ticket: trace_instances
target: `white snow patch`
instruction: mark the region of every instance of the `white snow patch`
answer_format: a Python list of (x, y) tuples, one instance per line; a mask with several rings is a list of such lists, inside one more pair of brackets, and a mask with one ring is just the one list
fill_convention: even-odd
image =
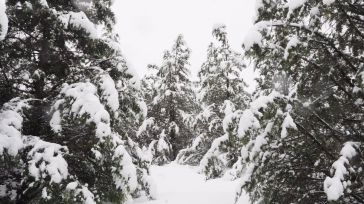
[(144, 155), (146, 160), (150, 162), (154, 161), (153, 160), (153, 159), (155, 152), (155, 144), (159, 141), (157, 140), (153, 140), (149, 145), (147, 149), (145, 150), (144, 151)]
[(284, 56), (284, 58), (286, 61), (289, 55), (289, 50), (297, 46), (299, 43), (300, 42), (297, 36), (294, 36), (290, 38), (285, 49)]
[(109, 113), (105, 109), (105, 108), (101, 103), (97, 94), (97, 88), (93, 84), (88, 82), (84, 83), (80, 82), (81, 83), (77, 83), (69, 85), (65, 84), (60, 94), (65, 96), (56, 102), (52, 108), (53, 109), (58, 109), (61, 104), (65, 103), (64, 98), (71, 99), (72, 103), (69, 112), (72, 118), (80, 118), (86, 115), (89, 116), (85, 123), (94, 123), (96, 126), (96, 137), (101, 139), (111, 134), (110, 121), (110, 117)]
[(138, 186), (137, 175), (136, 167), (135, 166), (132, 161), (132, 159), (128, 152), (125, 149), (123, 145), (119, 145), (115, 150), (114, 154), (113, 159), (118, 158), (122, 159), (121, 160), (121, 164), (120, 165), (123, 169), (119, 172), (114, 172), (114, 180), (116, 187), (123, 190), (128, 189), (125, 187), (129, 187), (130, 191), (132, 192), (136, 190)]
[(225, 100), (224, 103), (224, 113), (225, 115), (223, 121), (223, 130), (226, 132), (228, 130), (229, 126), (232, 122), (235, 117), (234, 111), (235, 109), (234, 105), (231, 101), (227, 100)]
[(163, 130), (159, 137), (160, 137), (157, 144), (157, 150), (160, 152), (162, 152), (166, 150), (169, 151), (170, 149), (170, 147), (166, 141), (165, 142), (166, 136), (165, 131)]
[(91, 150), (93, 153), (96, 159), (101, 159), (102, 155), (101, 152), (94, 148), (91, 149)]
[(100, 78), (100, 83), (98, 84), (101, 90), (101, 99), (105, 101), (106, 101), (106, 105), (114, 112), (115, 112), (118, 110), (119, 106), (119, 97), (117, 89), (116, 91), (114, 80), (108, 75), (110, 74), (102, 74)]
[(336, 1), (334, 0), (323, 0), (323, 3), (326, 5), (330, 5)]
[(28, 160), (29, 166), (29, 174), (35, 178), (35, 180), (44, 179), (48, 176), (50, 177), (50, 182), (60, 183), (62, 180), (67, 179), (68, 175), (69, 175), (68, 170), (68, 165), (66, 161), (63, 157), (63, 155), (67, 150), (67, 148), (58, 144), (43, 141), (37, 137), (31, 137), (29, 143), (34, 145), (30, 152), (28, 154), (29, 162)]
[(285, 138), (287, 135), (287, 128), (291, 128), (295, 130), (297, 130), (296, 124), (294, 122), (292, 118), (288, 112), (287, 111), (286, 116), (282, 124), (281, 137), (281, 138)]
[(47, 8), (49, 8), (49, 6), (47, 0), (39, 0), (39, 3), (43, 6)]
[(96, 204), (95, 199), (95, 197), (93, 193), (88, 189), (87, 184), (86, 185), (82, 185), (78, 182), (76, 181), (74, 182), (68, 183), (67, 187), (66, 185), (66, 190), (68, 191), (72, 191), (76, 194), (74, 195), (80, 195), (82, 199), (84, 204)]
[(244, 42), (243, 40), (244, 49), (247, 50), (248, 50), (253, 47), (254, 44), (256, 44), (259, 46), (261, 46), (263, 38), (261, 31), (262, 31), (268, 28), (272, 25), (272, 22), (264, 21), (260, 21), (253, 26), (245, 37)]
[(81, 28), (85, 30), (89, 35), (90, 38), (94, 39), (98, 39), (102, 36), (101, 35), (95, 24), (90, 21), (87, 16), (84, 12), (80, 11), (81, 12), (70, 12), (66, 14), (61, 14), (57, 17), (60, 19), (66, 29), (69, 25), (71, 25), (77, 28)]
[(223, 156), (219, 150), (219, 148), (221, 144), (229, 139), (229, 136), (226, 134), (222, 136), (215, 139), (212, 143), (210, 148), (206, 154), (203, 157), (200, 162), (200, 164), (199, 166), (200, 172), (203, 172), (204, 170), (208, 165), (208, 160), (214, 156), (218, 157), (222, 157)]
[(67, 190), (72, 190), (76, 189), (77, 185), (78, 187), (78, 182), (75, 181), (75, 182), (68, 183), (66, 187)]
[(245, 51), (246, 50), (248, 50), (252, 48), (254, 44), (257, 44), (259, 47), (261, 44), (261, 42), (263, 37), (259, 30), (255, 27), (253, 27), (248, 33), (245, 37), (243, 43)]
[(136, 134), (136, 136), (140, 136), (143, 132), (147, 131), (147, 129), (151, 127), (153, 124), (154, 126), (154, 118), (149, 118), (145, 120), (144, 120), (142, 124), (139, 128)]
[(0, 0), (0, 41), (4, 40), (8, 30), (8, 18), (6, 14), (6, 0)]
[(290, 8), (289, 9), (289, 12), (291, 12), (296, 9), (302, 6), (307, 0), (288, 0), (288, 1), (285, 6), (286, 7)]
[(250, 161), (253, 161), (254, 157), (258, 155), (261, 151), (261, 147), (266, 144), (267, 144), (267, 140), (266, 137), (271, 131), (273, 126), (273, 122), (269, 122), (266, 126), (266, 127), (263, 133), (257, 136), (255, 140), (254, 141), (254, 145), (251, 150), (249, 155), (250, 157)]
[(59, 110), (58, 110), (54, 112), (50, 121), (50, 125), (53, 131), (57, 133), (61, 132), (62, 131), (62, 127), (61, 123), (62, 119), (61, 118), (61, 114)]
[(92, 4), (92, 0), (72, 0), (72, 3), (74, 6), (82, 11), (86, 11), (91, 8)]
[(349, 167), (349, 160), (351, 159), (358, 154), (357, 150), (355, 149), (359, 148), (360, 143), (356, 142), (345, 142), (344, 146), (340, 152), (340, 158), (333, 163), (331, 170), (332, 177), (327, 176), (324, 182), (324, 190), (327, 196), (328, 201), (335, 201), (339, 199), (340, 197), (344, 195), (344, 191), (347, 187), (346, 183), (345, 178), (349, 173), (349, 171), (346, 166), (347, 164)]
[(6, 185), (0, 185), (0, 198), (5, 197), (7, 194), (7, 189)]
[(250, 104), (252, 112), (256, 114), (260, 115), (259, 110), (259, 109), (263, 108), (263, 109), (267, 107), (269, 103), (272, 103), (276, 98), (283, 97), (278, 92), (274, 91), (267, 96), (263, 95), (264, 96), (260, 96), (256, 99)]
[(352, 92), (354, 93), (358, 93), (363, 90), (359, 87), (355, 86), (354, 87)]
[(22, 113), (22, 109), (28, 107), (27, 102), (23, 101), (18, 98), (16, 98), (4, 104), (2, 110), (0, 110), (0, 155), (2, 155), (5, 149), (11, 156), (16, 156), (19, 150), (23, 148), (25, 144), (23, 142), (21, 131), (23, 120)]
[(139, 101), (137, 102), (139, 109), (140, 107), (143, 118), (146, 118), (147, 116), (148, 111), (147, 104), (146, 105), (145, 101)]
[(239, 122), (238, 133), (238, 137), (242, 138), (245, 134), (250, 128), (254, 128), (256, 129), (260, 127), (260, 125), (259, 121), (255, 116), (253, 112), (249, 109), (245, 109), (247, 110), (244, 110)]
[[(147, 200), (147, 198), (140, 198), (135, 200), (132, 204), (167, 204), (165, 203), (174, 204), (232, 204), (234, 203), (236, 188), (238, 181), (232, 181), (220, 178), (221, 179), (214, 179), (206, 181), (204, 175), (197, 173), (197, 168), (184, 165), (179, 165), (175, 163), (172, 163), (164, 166), (152, 166), (151, 171), (151, 175), (158, 188), (157, 196), (157, 200)], [(250, 203), (247, 195), (244, 194), (239, 201), (242, 204)]]
[(52, 198), (48, 195), (47, 188), (48, 187), (44, 187), (42, 190), (42, 198), (47, 199), (45, 200)]
[(319, 15), (320, 11), (318, 7), (316, 7), (318, 6), (314, 7), (310, 10), (310, 14), (311, 16), (315, 16)]

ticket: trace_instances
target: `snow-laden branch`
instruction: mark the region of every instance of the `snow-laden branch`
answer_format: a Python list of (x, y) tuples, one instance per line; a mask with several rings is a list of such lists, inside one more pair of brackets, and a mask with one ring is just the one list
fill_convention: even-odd
[(327, 196), (328, 201), (335, 201), (339, 199), (340, 197), (344, 195), (344, 192), (347, 187), (347, 186), (351, 183), (346, 181), (346, 177), (350, 174), (350, 163), (349, 161), (358, 154), (357, 149), (359, 148), (360, 144), (361, 143), (355, 142), (346, 142), (340, 152), (340, 156), (338, 160), (337, 160), (332, 164), (331, 173), (334, 175), (331, 177), (327, 176), (324, 182), (324, 190)]
[(154, 118), (152, 117), (150, 118), (149, 118), (143, 121), (143, 122), (139, 128), (136, 134), (136, 136), (140, 137), (139, 136), (143, 133), (146, 132), (148, 128), (151, 128), (154, 124)]
[(130, 189), (131, 192), (133, 192), (137, 189), (138, 185), (137, 176), (137, 171), (135, 166), (132, 161), (132, 159), (128, 152), (126, 150), (123, 145), (119, 145), (115, 150), (113, 157), (113, 159), (119, 159), (120, 161), (119, 166), (120, 164), (121, 170), (122, 171), (113, 171), (113, 175), (115, 184), (118, 189), (127, 190), (125, 189)]
[(110, 76), (109, 74), (103, 73), (99, 78), (98, 88), (99, 88), (101, 92), (101, 97), (100, 95), (101, 101), (104, 101), (106, 106), (111, 109), (114, 114), (116, 113), (116, 112), (119, 108), (119, 97), (118, 92), (115, 85), (114, 81)]
[(24, 108), (28, 107), (28, 104), (24, 101), (18, 98), (14, 98), (9, 102), (4, 104), (2, 110), (0, 110), (0, 155), (3, 155), (5, 149), (10, 156), (16, 156), (20, 149), (24, 148), (23, 138), (21, 133), (22, 125), (23, 121), (22, 112)]
[[(23, 124), (23, 110), (31, 107), (29, 103), (32, 99), (23, 100), (19, 98), (15, 98), (7, 103), (5, 103), (0, 111), (0, 155), (7, 154), (12, 157), (16, 157), (19, 155), (26, 155), (26, 158), (22, 158), (24, 164), (22, 171), (28, 172), (29, 176), (34, 178), (35, 181), (40, 182), (48, 182), (48, 178), (50, 183), (60, 183), (69, 177), (68, 169), (68, 165), (63, 155), (67, 153), (67, 148), (58, 144), (44, 141), (35, 136), (24, 136), (21, 131)], [(42, 192), (42, 197), (47, 198), (48, 197), (47, 192), (47, 188), (45, 187)]]
[(87, 186), (83, 185), (77, 181), (72, 182), (68, 183), (66, 187), (66, 191), (70, 192), (77, 196), (79, 196), (81, 197), (81, 201), (86, 204), (96, 204), (95, 199), (95, 197), (93, 193), (89, 190)]
[(68, 178), (69, 173), (68, 172), (68, 165), (66, 161), (63, 156), (67, 152), (67, 148), (62, 146), (58, 144), (47, 142), (42, 140), (37, 137), (30, 137), (28, 140), (28, 145), (34, 146), (28, 154), (29, 173), (37, 181), (41, 179), (46, 179), (49, 175), (50, 179), (50, 183), (59, 183), (63, 180)]
[[(103, 104), (101, 103), (97, 93), (97, 89), (95, 85), (89, 82), (85, 83), (82, 82), (64, 86), (61, 92), (61, 99), (59, 99), (51, 109), (56, 110), (62, 109), (62, 115), (65, 113), (69, 114), (71, 118), (75, 119), (85, 117), (83, 116), (88, 116), (86, 120), (86, 124), (95, 124), (96, 128), (96, 138), (102, 139), (107, 136), (111, 135), (110, 120), (110, 114), (106, 110)], [(55, 121), (59, 122), (63, 119), (59, 118), (60, 114), (57, 111), (53, 114), (51, 122), (51, 126), (53, 130), (57, 130), (61, 129), (60, 124), (55, 122)], [(70, 101), (71, 103), (69, 104), (65, 101)]]
[(90, 21), (86, 14), (82, 11), (78, 12), (71, 12), (64, 14), (56, 12), (55, 13), (63, 24), (64, 27), (67, 28), (70, 26), (72, 26), (76, 28), (81, 28), (86, 31), (89, 35), (90, 38), (95, 39), (99, 39), (101, 36), (99, 31), (94, 23)]

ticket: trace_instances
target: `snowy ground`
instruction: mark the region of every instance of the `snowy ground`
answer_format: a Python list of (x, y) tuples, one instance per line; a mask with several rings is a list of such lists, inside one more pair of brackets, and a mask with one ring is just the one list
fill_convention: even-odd
[[(151, 173), (157, 186), (158, 196), (157, 200), (149, 201), (143, 199), (135, 200), (133, 204), (234, 204), (235, 194), (236, 193), (237, 181), (231, 181), (224, 179), (218, 179), (206, 181), (202, 175), (197, 173), (195, 168), (180, 165), (174, 163), (164, 166), (152, 166)], [(248, 198), (246, 195), (239, 203), (243, 204), (248, 202)]]

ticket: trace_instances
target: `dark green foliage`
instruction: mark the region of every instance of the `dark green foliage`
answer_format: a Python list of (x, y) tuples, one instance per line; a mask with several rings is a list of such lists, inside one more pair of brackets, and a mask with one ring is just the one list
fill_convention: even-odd
[[(263, 0), (257, 20), (256, 30), (262, 34), (262, 39), (248, 50), (248, 54), (254, 61), (261, 74), (256, 95), (267, 95), (275, 91), (281, 93), (280, 100), (271, 101), (267, 108), (261, 110), (260, 122), (263, 129), (268, 121), (273, 122), (273, 128), (266, 137), (267, 143), (262, 146), (260, 155), (244, 164), (252, 170), (250, 180), (244, 181), (244, 187), (250, 194), (253, 202), (270, 203), (326, 203), (330, 201), (341, 203), (364, 203), (363, 194), (363, 172), (360, 168), (363, 164), (361, 153), (363, 145), (362, 128), (362, 93), (362, 56), (358, 55), (364, 51), (362, 44), (357, 42), (363, 39), (363, 22), (357, 20), (363, 17), (363, 7), (359, 1), (334, 1), (330, 4), (320, 1), (311, 0), (305, 1), (293, 10), (286, 6), (286, 1), (273, 1)], [(340, 153), (346, 142), (356, 142), (354, 146), (357, 156), (349, 159), (344, 168), (351, 170), (338, 182), (345, 189), (339, 199), (333, 199), (328, 192), (331, 185), (329, 181), (337, 173), (333, 164), (345, 153)], [(297, 128), (288, 129), (287, 137), (282, 137), (284, 119), (281, 114), (272, 115), (272, 110), (290, 113)], [(257, 145), (257, 132), (250, 140)], [(251, 147), (247, 145), (250, 152)]]
[[(241, 143), (236, 136), (237, 126), (237, 121), (234, 115), (234, 110), (244, 110), (250, 98), (248, 93), (245, 91), (246, 85), (242, 77), (242, 71), (245, 66), (242, 56), (231, 49), (227, 37), (226, 27), (222, 25), (214, 28), (212, 34), (216, 40), (210, 44), (207, 51), (207, 60), (203, 64), (198, 74), (199, 77), (197, 99), (200, 106), (197, 110), (192, 125), (197, 133), (192, 145), (179, 153), (178, 162), (185, 164), (195, 164), (201, 162), (200, 166), (202, 170), (208, 178), (214, 178), (222, 176), (228, 168), (232, 167), (234, 163), (238, 161), (239, 150)], [(223, 144), (213, 145), (214, 140), (223, 137), (227, 137)], [(215, 155), (220, 153), (222, 156)]]
[[(111, 32), (116, 19), (111, 9), (111, 0), (84, 0), (91, 4), (79, 5), (77, 0), (58, 1), (54, 0), (42, 1), (36, 0), (26, 1), (8, 0), (6, 13), (9, 20), (9, 28), (5, 39), (0, 42), (0, 66), (1, 70), (0, 81), (0, 114), (5, 118), (0, 118), (1, 127), (9, 129), (0, 130), (0, 137), (18, 139), (19, 147), (16, 152), (10, 152), (12, 146), (6, 146), (1, 154), (0, 178), (1, 187), (8, 194), (0, 196), (0, 202), (21, 203), (57, 203), (104, 202), (123, 203), (132, 198), (144, 195), (149, 196), (151, 186), (147, 178), (149, 165), (140, 154), (140, 149), (129, 137), (134, 137), (140, 121), (139, 95), (131, 81), (132, 77), (121, 54), (116, 37)], [(103, 31), (102, 35), (98, 34), (95, 27), (97, 24)], [(15, 124), (7, 124), (7, 119)]]
[(179, 35), (170, 51), (166, 51), (163, 57), (163, 61), (161, 66), (150, 66), (149, 69), (153, 72), (151, 76), (147, 77), (143, 82), (145, 98), (149, 109), (148, 114), (148, 118), (154, 118), (154, 126), (147, 131), (148, 137), (147, 143), (152, 143), (149, 149), (156, 154), (157, 164), (162, 164), (175, 159), (179, 151), (187, 146), (193, 134), (190, 127), (184, 122), (186, 115), (191, 114), (195, 107), (194, 100), (194, 93), (192, 89), (192, 83), (190, 79), (189, 63), (190, 51), (185, 44), (182, 35)]

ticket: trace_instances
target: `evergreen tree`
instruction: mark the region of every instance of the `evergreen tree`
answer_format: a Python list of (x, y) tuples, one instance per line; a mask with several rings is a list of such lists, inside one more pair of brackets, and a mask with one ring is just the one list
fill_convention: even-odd
[[(189, 78), (190, 72), (188, 69), (189, 63), (190, 51), (187, 47), (183, 39), (182, 35), (179, 35), (175, 43), (170, 51), (166, 51), (163, 58), (163, 62), (160, 67), (154, 66), (150, 66), (150, 69), (157, 70), (155, 74), (144, 80), (145, 88), (147, 92), (147, 103), (149, 108), (148, 117), (154, 119), (154, 127), (149, 130), (154, 132), (149, 134), (152, 136), (149, 149), (153, 155), (155, 163), (162, 164), (174, 160), (179, 150), (186, 147), (191, 138), (191, 130), (183, 120), (186, 114), (188, 114), (193, 111), (194, 106), (193, 95), (192, 84)], [(148, 85), (147, 80), (153, 80), (152, 85)]]
[(215, 27), (212, 33), (216, 42), (209, 44), (207, 55), (207, 60), (203, 64), (199, 73), (199, 82), (198, 101), (202, 104), (201, 111), (196, 115), (194, 125), (198, 135), (190, 148), (182, 150), (178, 158), (180, 163), (196, 164), (197, 162), (201, 162), (200, 166), (202, 170), (208, 178), (219, 177), (230, 167), (237, 161), (239, 150), (240, 141), (236, 140), (236, 118), (235, 109), (244, 109), (249, 99), (249, 94), (244, 91), (246, 85), (242, 78), (241, 72), (245, 66), (242, 61), (242, 56), (232, 50), (228, 42), (227, 37), (226, 29), (224, 25), (220, 25)]
[(143, 98), (145, 101), (147, 109), (147, 113), (144, 119), (142, 124), (138, 130), (137, 134), (139, 143), (145, 147), (149, 147), (153, 140), (159, 139), (158, 136), (161, 131), (156, 121), (163, 121), (163, 116), (158, 112), (159, 108), (154, 102), (154, 99), (157, 95), (159, 83), (161, 82), (161, 78), (157, 75), (159, 68), (155, 65), (148, 65), (147, 72), (148, 72), (141, 81), (141, 90)]
[[(114, 16), (110, 9), (111, 1), (103, 0), (46, 1), (42, 0), (23, 1), (9, 0), (7, 4), (8, 32), (0, 43), (0, 63), (2, 72), (0, 92), (2, 96), (0, 115), (0, 169), (1, 187), (0, 202), (11, 203), (66, 203), (81, 202), (90, 203), (113, 202), (122, 203), (145, 193), (151, 195), (148, 173), (148, 162), (140, 155), (141, 150), (130, 138), (137, 128), (138, 114), (142, 109), (130, 85), (130, 76), (112, 31)], [(1, 24), (2, 33), (5, 25)], [(4, 15), (0, 10), (1, 19)]]
[[(257, 22), (244, 43), (244, 47), (255, 62), (261, 74), (255, 99), (250, 106), (251, 113), (241, 118), (241, 137), (248, 141), (242, 151), (242, 187), (249, 192), (252, 202), (269, 203), (324, 203), (328, 202), (347, 203), (364, 203), (363, 186), (363, 159), (360, 155), (363, 147), (362, 122), (362, 61), (363, 45), (358, 42), (363, 40), (363, 22), (358, 19), (363, 18), (362, 5), (359, 1), (270, 1), (263, 0), (259, 5)], [(256, 122), (249, 125), (243, 123), (248, 119)]]

